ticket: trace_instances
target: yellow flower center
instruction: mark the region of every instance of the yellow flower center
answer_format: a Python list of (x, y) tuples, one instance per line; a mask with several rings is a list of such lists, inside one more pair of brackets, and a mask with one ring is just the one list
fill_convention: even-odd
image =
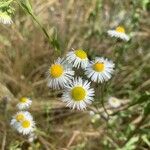
[(77, 86), (78, 87), (74, 87), (71, 92), (71, 94), (72, 98), (76, 101), (81, 101), (85, 99), (86, 93), (85, 89), (83, 87)]
[(31, 124), (30, 121), (26, 120), (22, 122), (22, 127), (25, 128), (29, 128)]
[(16, 119), (19, 123), (20, 122), (24, 120), (25, 118), (23, 114), (17, 114)]
[(26, 103), (28, 99), (26, 97), (22, 97), (20, 100), (21, 103)]
[(96, 63), (93, 65), (93, 69), (97, 72), (102, 72), (104, 69), (104, 63)]
[(50, 68), (49, 70), (50, 74), (53, 78), (57, 78), (61, 76), (63, 74), (64, 70), (62, 65), (58, 64), (53, 64)]
[(76, 50), (75, 53), (75, 55), (81, 59), (86, 59), (87, 57), (87, 53), (86, 55), (85, 51), (78, 49), (80, 50)]
[(121, 33), (125, 33), (125, 29), (121, 26), (118, 26), (116, 29), (116, 31)]

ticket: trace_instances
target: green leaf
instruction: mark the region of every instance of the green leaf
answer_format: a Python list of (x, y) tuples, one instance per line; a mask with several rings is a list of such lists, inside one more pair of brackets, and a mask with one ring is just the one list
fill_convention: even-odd
[(142, 140), (150, 147), (150, 142), (147, 135), (146, 134), (142, 136)]
[(144, 113), (145, 115), (149, 115), (150, 113), (150, 102), (149, 102), (144, 109)]
[(20, 2), (23, 8), (27, 10), (29, 11), (27, 12), (33, 13), (33, 10), (31, 4), (29, 0), (21, 0)]
[(51, 28), (50, 32), (49, 32), (52, 39), (51, 43), (55, 49), (56, 51), (60, 51), (60, 44), (59, 43), (57, 31), (55, 27), (54, 27), (52, 28)]
[(143, 94), (141, 94), (141, 95), (137, 101), (133, 103), (135, 104), (139, 104), (144, 102), (148, 102), (146, 101), (150, 100), (150, 93), (148, 91)]
[(141, 1), (143, 9), (144, 10), (146, 10), (147, 6), (150, 2), (149, 0), (143, 0)]
[(12, 0), (10, 0), (6, 2), (0, 2), (0, 8), (8, 7), (11, 3), (12, 2), (14, 1)]
[(137, 136), (132, 138), (127, 142), (129, 143), (125, 143), (127, 144), (121, 148), (117, 149), (118, 150), (135, 150), (136, 144), (137, 141), (138, 143), (139, 137)]

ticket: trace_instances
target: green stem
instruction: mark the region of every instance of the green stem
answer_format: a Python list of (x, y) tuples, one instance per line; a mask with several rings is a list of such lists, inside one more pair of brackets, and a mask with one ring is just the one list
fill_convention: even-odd
[(48, 41), (53, 47), (57, 52), (58, 52), (60, 48), (59, 49), (59, 45), (60, 44), (56, 43), (57, 41), (54, 39), (50, 37), (48, 33), (44, 27), (40, 22), (38, 19), (33, 13), (31, 9), (32, 8), (23, 3), (19, 1), (20, 2), (17, 1), (19, 5), (23, 8), (23, 10), (29, 14), (32, 18), (39, 26), (43, 32), (46, 37)]
[(104, 98), (104, 91), (105, 87), (104, 89), (105, 85), (103, 84), (102, 83), (100, 90), (101, 88), (101, 103), (103, 108), (105, 112), (108, 116), (108, 120), (109, 119), (109, 115), (106, 108), (105, 109)]

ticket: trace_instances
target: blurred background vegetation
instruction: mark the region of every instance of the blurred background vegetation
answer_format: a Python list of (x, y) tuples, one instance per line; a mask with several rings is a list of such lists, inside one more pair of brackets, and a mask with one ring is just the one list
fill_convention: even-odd
[[(10, 26), (0, 24), (0, 117), (0, 145), (2, 150), (8, 149), (13, 150), (68, 150), (150, 150), (150, 125), (149, 118), (150, 104), (149, 99), (150, 81), (150, 60), (149, 42), (150, 36), (150, 1), (148, 0), (63, 0), (31, 0), (32, 7), (34, 14), (38, 19), (41, 24), (51, 38), (51, 41), (48, 40), (35, 20), (25, 11), (14, 2), (15, 12), (12, 18), (14, 23)], [(107, 97), (114, 96), (122, 100), (123, 105), (118, 111), (114, 110), (114, 114), (108, 118), (103, 116), (99, 113), (92, 116), (89, 115), (89, 110), (93, 110), (92, 106), (85, 112), (69, 110), (64, 104), (60, 102), (61, 91), (54, 91), (48, 88), (46, 84), (46, 78), (45, 74), (50, 64), (59, 56), (62, 56), (72, 48), (76, 49), (81, 48), (87, 51), (90, 59), (95, 56), (103, 56), (111, 59), (117, 64), (114, 77), (106, 86), (104, 98), (107, 106)], [(33, 142), (29, 142), (27, 138), (16, 133), (9, 125), (11, 117), (16, 110), (15, 105), (18, 98), (24, 96), (30, 96), (33, 100), (33, 104), (31, 110), (36, 122), (38, 128), (37, 137)], [(131, 39), (128, 43), (109, 38), (106, 31), (119, 25), (125, 26), (126, 32), (130, 35)]]

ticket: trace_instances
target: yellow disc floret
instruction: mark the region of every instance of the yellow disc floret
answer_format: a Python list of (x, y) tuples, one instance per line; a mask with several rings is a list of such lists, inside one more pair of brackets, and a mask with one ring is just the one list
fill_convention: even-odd
[(93, 65), (93, 69), (97, 72), (102, 72), (104, 69), (104, 63), (96, 63)]
[(71, 92), (71, 94), (72, 98), (76, 101), (81, 101), (85, 99), (86, 93), (85, 89), (83, 87), (77, 86), (78, 87), (74, 87)]
[(24, 97), (23, 96), (20, 100), (20, 102), (25, 103), (28, 101), (28, 98)]
[(54, 78), (58, 78), (59, 77), (63, 74), (64, 70), (62, 65), (58, 64), (54, 64), (50, 67), (49, 71), (50, 75)]
[(26, 121), (23, 121), (21, 125), (22, 125), (23, 128), (29, 128), (31, 124), (29, 120), (24, 120)]
[(121, 26), (118, 26), (116, 29), (116, 31), (121, 33), (125, 33), (125, 29)]
[(21, 113), (16, 115), (16, 120), (19, 122), (23, 121), (25, 119), (24, 114)]
[(75, 51), (75, 55), (81, 59), (86, 59), (87, 58), (87, 54), (84, 52), (86, 51), (84, 51), (80, 49)]

